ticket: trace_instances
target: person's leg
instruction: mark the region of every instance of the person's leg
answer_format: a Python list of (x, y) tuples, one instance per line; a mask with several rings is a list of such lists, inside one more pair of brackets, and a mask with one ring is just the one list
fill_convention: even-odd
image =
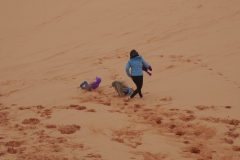
[(143, 76), (132, 76), (132, 79), (134, 83), (135, 83), (137, 88), (136, 89), (130, 97), (132, 99), (138, 92), (139, 94), (142, 99), (141, 87), (142, 89), (143, 80)]
[(79, 86), (83, 89), (88, 89), (89, 87), (88, 83), (86, 82), (88, 81), (85, 81)]
[(143, 96), (141, 92), (141, 91), (143, 84), (143, 76), (139, 76), (138, 79), (138, 85), (137, 83), (138, 86), (137, 87), (139, 91), (138, 92), (140, 97), (142, 98)]
[(130, 97), (131, 99), (138, 93), (137, 84), (137, 80), (136, 76), (133, 76), (131, 77), (136, 86), (136, 90), (134, 91)]

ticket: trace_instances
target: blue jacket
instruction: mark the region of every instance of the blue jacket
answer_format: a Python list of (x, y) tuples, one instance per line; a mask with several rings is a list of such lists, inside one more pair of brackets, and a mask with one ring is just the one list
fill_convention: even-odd
[[(149, 68), (149, 64), (146, 62), (145, 61), (141, 56), (137, 56), (135, 57), (130, 59), (127, 64), (126, 67), (126, 72), (129, 77), (132, 76), (141, 76), (143, 75), (142, 66), (143, 65), (147, 68)], [(129, 69), (131, 66), (131, 72), (130, 74)]]
[(130, 87), (129, 86), (127, 92), (124, 92), (126, 96), (127, 95), (131, 95), (132, 93), (132, 91)]

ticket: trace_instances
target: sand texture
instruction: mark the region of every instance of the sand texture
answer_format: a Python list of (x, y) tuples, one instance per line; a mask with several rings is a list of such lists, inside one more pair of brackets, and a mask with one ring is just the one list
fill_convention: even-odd
[[(240, 160), (240, 0), (81, 0), (0, 0), (0, 7), (0, 160), (209, 160)], [(125, 80), (130, 87), (137, 88), (132, 80), (126, 75), (125, 68), (131, 49), (136, 49), (139, 53), (153, 68), (152, 77), (144, 72), (143, 96), (142, 100), (137, 94), (130, 102), (125, 102), (123, 97), (113, 97), (115, 90), (109, 87), (114, 80)], [(103, 79), (100, 86), (93, 91), (88, 91), (77, 88), (81, 82), (93, 80), (96, 75)]]

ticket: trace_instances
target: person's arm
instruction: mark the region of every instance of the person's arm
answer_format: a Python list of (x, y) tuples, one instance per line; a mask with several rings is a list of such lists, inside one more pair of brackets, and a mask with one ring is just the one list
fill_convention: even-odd
[(129, 62), (128, 62), (125, 68), (126, 70), (126, 74), (127, 72), (128, 77), (131, 77), (131, 75), (129, 71), (130, 66)]
[(142, 58), (142, 62), (145, 67), (148, 68), (149, 68), (150, 65)]

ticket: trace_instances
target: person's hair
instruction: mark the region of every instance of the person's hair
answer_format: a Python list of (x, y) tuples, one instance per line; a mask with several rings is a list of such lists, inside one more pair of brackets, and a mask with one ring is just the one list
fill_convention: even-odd
[(130, 53), (130, 59), (135, 57), (140, 55), (138, 53), (136, 50), (131, 50)]
[(123, 81), (115, 81), (111, 83), (113, 84), (112, 85), (118, 93), (120, 97), (121, 96), (124, 96), (125, 94), (128, 90), (128, 85)]

